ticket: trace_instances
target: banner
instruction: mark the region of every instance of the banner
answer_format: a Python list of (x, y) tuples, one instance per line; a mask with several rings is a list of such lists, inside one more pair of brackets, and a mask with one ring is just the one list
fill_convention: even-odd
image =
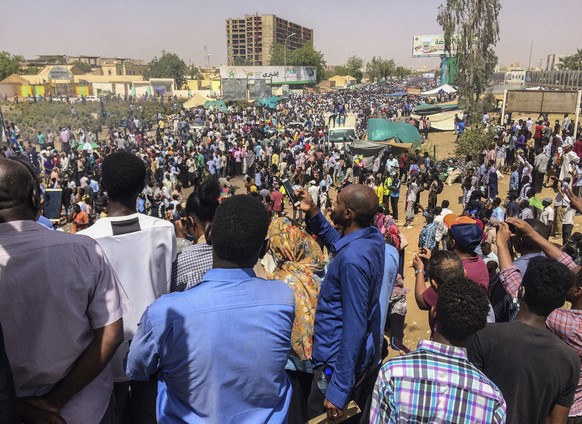
[(315, 84), (317, 75), (315, 67), (305, 66), (239, 66), (229, 66), (223, 65), (219, 67), (221, 80), (236, 79), (268, 80), (275, 84)]
[(417, 35), (413, 36), (413, 44), (412, 57), (439, 57), (445, 54), (445, 46), (444, 35), (440, 34), (441, 35)]
[(421, 90), (422, 89), (418, 88), (407, 87), (406, 89), (406, 93), (409, 95), (419, 95), (421, 94)]

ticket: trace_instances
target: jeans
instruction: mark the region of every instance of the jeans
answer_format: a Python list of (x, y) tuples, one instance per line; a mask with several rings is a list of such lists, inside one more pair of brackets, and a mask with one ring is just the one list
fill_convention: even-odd
[(393, 219), (396, 221), (398, 220), (398, 205), (399, 197), (396, 197), (390, 196), (391, 210)]

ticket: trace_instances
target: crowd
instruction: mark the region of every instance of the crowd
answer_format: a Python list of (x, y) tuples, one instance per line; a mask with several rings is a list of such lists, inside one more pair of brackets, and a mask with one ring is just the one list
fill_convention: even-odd
[[(86, 131), (62, 128), (54, 134), (40, 132), (35, 144), (19, 140), (17, 123), (8, 123), (0, 168), (0, 376), (0, 422), (46, 423), (171, 423), (180, 422), (303, 423), (324, 413), (332, 423), (352, 411), (352, 400), (362, 410), (346, 422), (481, 422), (502, 423), (582, 422), (582, 383), (580, 379), (580, 303), (582, 280), (578, 271), (580, 234), (572, 234), (575, 213), (582, 212), (582, 200), (578, 195), (580, 139), (553, 129), (548, 140), (543, 120), (530, 132), (525, 121), (490, 129), (491, 146), (475, 159), (467, 156), (461, 177), (461, 215), (451, 212), (452, 199), (440, 199), (444, 179), (427, 153), (388, 150), (368, 163), (327, 142), (326, 127), (345, 112), (355, 115), (357, 135), (363, 136), (369, 116), (405, 117), (409, 101), (383, 96), (395, 86), (372, 86), (349, 92), (292, 96), (274, 108), (230, 107), (227, 111), (175, 108), (146, 126), (136, 109), (129, 109), (125, 128), (112, 128), (102, 142)], [(404, 336), (408, 292), (404, 282), (405, 251), (409, 244), (402, 226), (412, 227), (421, 216), (424, 221), (413, 258), (415, 303), (427, 313), (430, 336), (409, 353)], [(61, 214), (51, 221), (40, 215), (49, 208), (48, 189), (62, 190)], [(557, 191), (556, 198), (536, 198), (544, 183)], [(498, 187), (501, 177), (511, 179), (505, 202)], [(243, 176), (245, 195), (236, 195), (235, 179)], [(549, 241), (550, 235), (563, 238), (562, 248)], [(51, 229), (70, 225), (73, 235)], [(388, 348), (398, 353), (386, 362)]]

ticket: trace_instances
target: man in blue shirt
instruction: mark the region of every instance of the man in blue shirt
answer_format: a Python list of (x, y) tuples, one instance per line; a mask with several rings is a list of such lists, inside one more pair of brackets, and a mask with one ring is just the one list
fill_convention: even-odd
[(177, 292), (161, 297), (146, 310), (130, 347), (126, 367), (127, 375), (136, 380), (148, 380), (158, 373), (158, 396), (157, 415), (159, 423), (286, 423), (291, 396), (291, 388), (285, 369), (291, 345), (291, 334), (294, 317), (294, 294), (292, 289), (280, 280), (269, 281), (256, 277), (253, 267), (269, 247), (266, 239), (270, 218), (261, 202), (249, 196), (235, 196), (223, 201), (216, 211), (212, 226), (206, 230), (206, 238), (211, 241), (213, 252), (213, 269), (207, 272), (202, 283), (184, 292)]
[[(315, 317), (313, 355), (314, 377), (308, 401), (308, 416), (312, 418), (327, 411), (328, 417), (334, 419), (340, 417), (349, 401), (353, 399), (365, 412), (356, 417), (359, 422), (367, 421), (372, 388), (378, 369), (374, 360), (379, 349), (381, 319), (379, 296), (383, 279), (385, 259), (385, 243), (379, 231), (373, 224), (378, 202), (377, 196), (371, 188), (358, 184), (353, 184), (342, 190), (338, 195), (333, 205), (332, 220), (341, 230), (341, 236), (318, 210), (309, 193), (303, 189), (297, 192), (301, 201), (300, 208), (307, 213), (307, 225), (325, 244), (334, 257), (322, 284)], [(324, 368), (332, 373), (326, 384), (321, 381)], [(318, 386), (325, 387), (325, 391)]]

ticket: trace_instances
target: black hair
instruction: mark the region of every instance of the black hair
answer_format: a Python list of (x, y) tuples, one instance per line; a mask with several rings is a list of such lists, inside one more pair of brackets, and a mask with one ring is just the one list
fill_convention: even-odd
[(441, 207), (444, 208), (448, 208), (449, 206), (449, 201), (447, 200), (443, 200), (441, 204)]
[(501, 200), (499, 197), (495, 197), (492, 202), (492, 205), (496, 207), (500, 206), (502, 201)]
[(480, 287), (474, 281), (464, 278), (454, 279), (450, 281), (440, 290), (436, 306), (436, 316), (439, 330), (444, 337), (453, 344), (457, 345), (463, 343), (468, 338), (486, 325), (489, 308), (489, 304), (486, 296)]
[(198, 189), (189, 196), (186, 203), (186, 214), (189, 216), (195, 215), (201, 222), (212, 222), (216, 211), (219, 205), (219, 198), (221, 191), (219, 182), (215, 179), (210, 179), (203, 182)]
[(144, 162), (137, 156), (128, 152), (121, 151), (112, 154), (105, 157), (102, 164), (102, 170), (101, 183), (108, 195), (109, 199), (129, 199), (142, 191), (145, 185), (146, 169)]
[(40, 193), (40, 181), (37, 173), (33, 166), (27, 161), (22, 158), (16, 157), (0, 158), (0, 162), (6, 160), (9, 165), (15, 162), (23, 166), (27, 172), (22, 169), (18, 170), (14, 169), (9, 172), (5, 173), (3, 177), (0, 181), (0, 203), (11, 204), (15, 204), (20, 203), (29, 205), (33, 208), (36, 208), (32, 202), (33, 192)]
[(566, 294), (573, 285), (574, 281), (573, 273), (564, 265), (552, 259), (542, 256), (531, 258), (521, 284), (525, 291), (523, 300), (527, 305), (529, 310), (538, 315), (546, 317), (554, 310), (563, 305), (566, 298)]
[(461, 259), (452, 251), (442, 250), (437, 250), (430, 258), (428, 263), (427, 272), (430, 278), (436, 282), (439, 286), (439, 288), (450, 280), (455, 279), (459, 279), (464, 277), (464, 270)]
[(223, 201), (216, 211), (211, 229), (211, 244), (216, 257), (237, 263), (248, 261), (258, 255), (261, 248), (265, 241), (269, 224), (269, 217), (266, 209), (262, 203), (254, 197), (243, 195), (236, 195)]

